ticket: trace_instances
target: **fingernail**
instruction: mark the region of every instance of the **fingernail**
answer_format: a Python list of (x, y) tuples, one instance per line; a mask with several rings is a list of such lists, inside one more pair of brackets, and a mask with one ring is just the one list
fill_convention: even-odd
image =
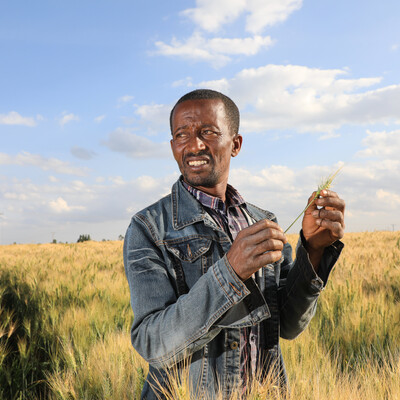
[(319, 210), (316, 210), (312, 212), (312, 216), (314, 217), (318, 217), (319, 215)]
[(322, 190), (321, 193), (322, 195), (326, 195), (327, 193), (327, 191), (326, 190)]

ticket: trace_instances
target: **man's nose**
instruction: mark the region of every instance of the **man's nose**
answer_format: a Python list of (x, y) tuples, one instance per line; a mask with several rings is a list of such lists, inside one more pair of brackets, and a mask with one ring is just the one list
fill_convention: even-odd
[(205, 144), (201, 138), (197, 135), (191, 135), (189, 140), (188, 147), (189, 151), (195, 153), (206, 148)]

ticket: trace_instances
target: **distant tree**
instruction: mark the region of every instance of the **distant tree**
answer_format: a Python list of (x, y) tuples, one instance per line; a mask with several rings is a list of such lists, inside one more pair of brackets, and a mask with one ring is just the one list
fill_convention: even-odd
[(54, 238), (52, 241), (53, 244), (56, 244), (57, 242), (56, 238), (55, 240)]
[(124, 240), (124, 236), (120, 234), (118, 237), (118, 240)]
[(77, 243), (88, 241), (92, 240), (91, 239), (89, 234), (85, 235), (85, 234), (81, 235), (80, 235), (77, 241)]

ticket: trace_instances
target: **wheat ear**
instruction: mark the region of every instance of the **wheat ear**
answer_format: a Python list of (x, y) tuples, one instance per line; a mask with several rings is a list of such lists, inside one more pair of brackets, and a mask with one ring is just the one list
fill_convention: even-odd
[(321, 191), (325, 190), (330, 188), (332, 184), (334, 179), (338, 174), (343, 167), (343, 164), (342, 166), (322, 182), (318, 187), (317, 191), (315, 195), (312, 199), (298, 216), (289, 226), (284, 232), (286, 234), (289, 230), (314, 202), (320, 195)]

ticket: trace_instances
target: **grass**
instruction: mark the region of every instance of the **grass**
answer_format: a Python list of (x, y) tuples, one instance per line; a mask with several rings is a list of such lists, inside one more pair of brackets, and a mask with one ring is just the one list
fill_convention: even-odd
[[(16, 245), (0, 247), (0, 399), (138, 399), (148, 368), (147, 364), (131, 347), (129, 333), (132, 315), (129, 303), (128, 287), (123, 269), (122, 254), (122, 242), (87, 242), (76, 244)], [(346, 233), (344, 240), (346, 245), (341, 258), (320, 298), (317, 313), (307, 330), (293, 341), (281, 341), (291, 386), (288, 400), (366, 399), (400, 399), (400, 232)], [(270, 398), (279, 399), (280, 393), (270, 384), (255, 384), (248, 399)], [(186, 386), (177, 384), (172, 399), (190, 399)], [(298, 239), (295, 235), (287, 235), (292, 244)]]

